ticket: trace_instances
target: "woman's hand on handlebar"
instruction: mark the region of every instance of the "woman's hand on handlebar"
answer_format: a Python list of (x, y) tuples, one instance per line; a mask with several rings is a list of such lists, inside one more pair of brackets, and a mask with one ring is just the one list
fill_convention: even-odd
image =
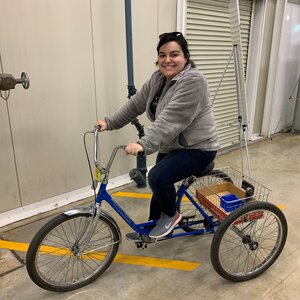
[[(144, 149), (142, 145), (137, 143), (129, 143), (124, 149), (127, 155), (135, 155), (133, 156), (143, 155), (144, 153)], [(101, 132), (107, 130), (108, 126), (106, 121), (104, 120), (97, 120), (96, 122), (96, 126), (99, 126), (99, 131)]]
[(125, 147), (125, 151), (127, 155), (128, 154), (136, 156), (140, 155), (144, 153), (144, 149), (142, 145), (137, 143), (130, 143)]
[(108, 125), (107, 124), (105, 120), (97, 120), (96, 125), (97, 126), (98, 126), (100, 127), (99, 131), (101, 132), (107, 130)]

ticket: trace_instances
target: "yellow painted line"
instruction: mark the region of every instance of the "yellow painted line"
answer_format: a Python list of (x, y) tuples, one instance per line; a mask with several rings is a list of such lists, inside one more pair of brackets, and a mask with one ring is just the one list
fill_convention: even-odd
[(136, 256), (132, 256), (120, 254), (118, 254), (115, 259), (114, 261), (122, 263), (132, 264), (146, 266), (161, 268), (173, 269), (187, 271), (192, 271), (201, 265), (201, 263), (197, 262), (192, 262), (173, 260), (162, 259), (156, 258), (146, 257)]
[(287, 207), (286, 206), (282, 204), (277, 204), (279, 205), (275, 205), (280, 209), (283, 210)]
[(20, 251), (27, 252), (29, 244), (25, 243), (14, 242), (8, 241), (0, 240), (0, 248), (5, 249)]
[[(113, 194), (112, 195), (112, 196), (121, 197), (138, 198), (146, 199), (150, 199), (152, 198), (152, 194), (148, 193), (143, 193), (127, 192), (117, 192)], [(183, 197), (182, 200), (184, 201), (188, 201), (188, 199), (187, 197)]]
[(138, 198), (151, 199), (152, 195), (153, 194), (146, 193), (142, 193), (126, 192), (115, 192), (117, 193), (112, 194), (112, 196), (123, 197)]
[[(121, 263), (152, 267), (161, 268), (173, 269), (187, 271), (192, 271), (201, 265), (201, 263), (197, 262), (180, 261), (176, 260), (170, 260), (157, 258), (138, 256), (134, 256), (122, 254), (117, 254), (113, 262)], [(0, 248), (5, 249), (27, 252), (29, 245), (28, 243), (24, 243), (8, 241), (0, 240)], [(44, 252), (44, 254), (49, 253), (52, 255), (69, 255), (70, 251), (65, 248), (60, 248), (49, 246), (42, 246), (40, 250)], [(100, 253), (92, 253), (84, 255), (85, 257), (90, 256), (97, 259), (102, 260), (104, 255)]]

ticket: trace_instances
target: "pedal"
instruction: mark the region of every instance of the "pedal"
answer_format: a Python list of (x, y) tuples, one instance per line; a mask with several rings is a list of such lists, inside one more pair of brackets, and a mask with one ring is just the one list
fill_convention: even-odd
[(136, 247), (139, 248), (143, 249), (147, 248), (147, 243), (141, 242), (135, 242)]

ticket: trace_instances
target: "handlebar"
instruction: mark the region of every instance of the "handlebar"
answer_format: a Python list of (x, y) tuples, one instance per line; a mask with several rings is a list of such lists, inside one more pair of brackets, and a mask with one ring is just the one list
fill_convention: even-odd
[(102, 167), (99, 162), (98, 159), (98, 136), (100, 128), (100, 126), (95, 126), (95, 129), (93, 130), (94, 136), (94, 163), (97, 169), (103, 174), (107, 175), (109, 172), (111, 166), (118, 151), (118, 150), (122, 149), (124, 150), (126, 146), (127, 145), (120, 145), (115, 147), (111, 155), (106, 167)]
[[(94, 130), (92, 132), (94, 135), (94, 152), (93, 156), (94, 160), (94, 164), (96, 167), (101, 173), (102, 174), (106, 176), (105, 178), (106, 180), (111, 166), (113, 162), (118, 151), (121, 149), (125, 150), (126, 146), (127, 145), (119, 145), (114, 148), (108, 162), (106, 167), (101, 166), (99, 161), (98, 160), (98, 136), (100, 129), (101, 129), (99, 125), (96, 125)], [(140, 152), (139, 151), (138, 156), (143, 156), (144, 154), (144, 152)]]

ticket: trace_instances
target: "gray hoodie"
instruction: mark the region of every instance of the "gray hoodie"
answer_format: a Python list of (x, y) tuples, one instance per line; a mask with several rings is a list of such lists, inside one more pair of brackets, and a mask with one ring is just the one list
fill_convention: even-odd
[(170, 81), (164, 88), (157, 106), (155, 116), (151, 113), (150, 105), (164, 81), (164, 77), (159, 70), (155, 71), (151, 77), (134, 96), (115, 112), (110, 116), (105, 118), (108, 126), (108, 130), (119, 129), (132, 121), (132, 120), (146, 111), (148, 117), (152, 122), (144, 136), (136, 142), (143, 146), (146, 156), (157, 151), (164, 153), (176, 150), (189, 149), (200, 149), (206, 151), (216, 151), (219, 147), (218, 138), (214, 119), (213, 110), (206, 79), (197, 69), (188, 64), (185, 68)]

